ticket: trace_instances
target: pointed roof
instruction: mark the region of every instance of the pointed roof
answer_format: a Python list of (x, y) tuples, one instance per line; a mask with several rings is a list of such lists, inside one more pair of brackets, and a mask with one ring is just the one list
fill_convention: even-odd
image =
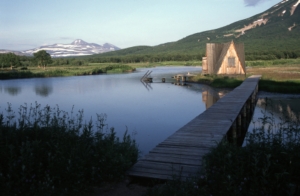
[[(238, 46), (236, 44), (234, 44), (235, 50), (239, 58), (243, 71), (246, 73), (245, 58), (244, 48), (244, 44), (238, 44)], [(243, 48), (241, 50), (240, 46), (241, 47)], [(240, 48), (236, 48), (238, 47)]]
[(243, 51), (239, 50), (236, 45), (233, 41), (232, 39), (232, 41), (227, 43), (223, 44), (223, 48), (221, 53), (218, 59), (217, 63), (217, 67), (220, 68), (225, 57), (231, 45), (235, 46), (234, 47), (240, 62), (241, 62), (242, 70), (243, 68), (244, 72), (246, 72), (245, 68), (244, 57)]

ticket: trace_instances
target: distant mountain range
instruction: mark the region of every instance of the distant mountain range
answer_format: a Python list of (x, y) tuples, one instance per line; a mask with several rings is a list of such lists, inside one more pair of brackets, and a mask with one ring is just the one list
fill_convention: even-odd
[[(205, 55), (206, 43), (223, 43), (232, 41), (237, 42), (241, 42), (245, 44), (245, 48), (246, 56), (248, 57), (257, 53), (269, 55), (270, 50), (272, 55), (279, 51), (281, 53), (285, 53), (282, 51), (296, 51), (300, 52), (300, 0), (283, 0), (269, 9), (261, 13), (246, 19), (238, 21), (223, 27), (216, 29), (193, 34), (175, 42), (164, 43), (153, 47), (147, 46), (138, 46), (125, 49), (109, 53), (96, 55), (95, 57), (125, 56), (160, 55), (182, 55), (186, 54), (191, 55)], [(231, 12), (235, 10), (227, 10)]]
[(80, 39), (75, 39), (72, 43), (68, 44), (59, 44), (47, 45), (32, 49), (28, 50), (21, 51), (1, 50), (0, 49), (0, 53), (6, 53), (10, 52), (14, 53), (18, 55), (22, 55), (31, 56), (35, 53), (41, 50), (45, 50), (46, 51), (53, 57), (63, 57), (76, 56), (80, 56), (96, 54), (108, 52), (113, 51), (120, 50), (120, 48), (108, 43), (101, 45), (93, 43), (88, 43)]

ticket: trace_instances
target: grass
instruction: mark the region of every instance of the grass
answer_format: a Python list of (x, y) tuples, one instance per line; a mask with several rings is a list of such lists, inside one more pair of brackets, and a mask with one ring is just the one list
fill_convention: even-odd
[(300, 195), (300, 156), (299, 152), (300, 148), (300, 121), (299, 116), (292, 121), (288, 115), (279, 122), (276, 122), (272, 114), (270, 115), (264, 115), (260, 120), (262, 125), (254, 128), (254, 130), (246, 135), (246, 145), (242, 147), (236, 146), (227, 142), (221, 142), (206, 155), (203, 158), (203, 166), (200, 172), (185, 182), (179, 181), (175, 175), (174, 179), (154, 188), (148, 190), (147, 195), (175, 195), (179, 196), (192, 195), (288, 195)]
[(258, 66), (263, 67), (280, 66), (286, 67), (286, 65), (290, 66), (291, 65), (299, 65), (300, 63), (300, 58), (296, 59), (282, 59), (268, 60), (264, 60), (250, 61), (246, 61), (246, 66), (249, 67), (253, 67)]
[(191, 80), (194, 82), (202, 83), (207, 84), (216, 88), (234, 88), (238, 86), (242, 83), (245, 78), (245, 76), (227, 76), (209, 75), (196, 75), (198, 76), (194, 76)]
[(16, 69), (12, 70), (6, 69), (0, 69), (0, 79), (24, 78), (45, 77), (51, 77), (70, 76), (89, 75), (93, 75), (105, 73), (118, 73), (131, 72), (135, 70), (136, 69), (128, 65), (118, 64), (90, 64), (92, 65), (80, 66), (64, 66), (60, 67), (56, 66), (50, 66), (46, 67), (46, 70), (42, 69), (42, 68), (30, 66), (25, 69), (23, 67)]
[(89, 192), (93, 186), (100, 186), (105, 182), (117, 181), (123, 179), (126, 170), (132, 166), (137, 161), (138, 155), (138, 150), (135, 142), (125, 130), (123, 138), (117, 138), (113, 128), (109, 129), (105, 122), (106, 116), (102, 114), (96, 117), (96, 122), (83, 123), (83, 109), (76, 113), (72, 111), (69, 113), (61, 110), (57, 107), (52, 108), (47, 105), (44, 108), (37, 104), (28, 106), (27, 104), (21, 105), (17, 114), (13, 112), (10, 103), (6, 110), (6, 115), (0, 113), (0, 185), (1, 195), (79, 195), (85, 192)]

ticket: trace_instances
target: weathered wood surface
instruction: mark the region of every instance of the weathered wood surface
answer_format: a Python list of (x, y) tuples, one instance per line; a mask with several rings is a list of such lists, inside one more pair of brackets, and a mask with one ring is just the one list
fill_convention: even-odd
[(142, 158), (128, 171), (128, 175), (135, 177), (140, 177), (160, 179), (172, 179), (173, 175), (181, 176), (182, 180), (196, 174), (199, 170), (201, 166), (202, 157), (211, 150), (210, 148), (214, 147), (222, 140), (233, 124), (241, 112), (242, 112), (246, 102), (254, 98), (258, 89), (258, 82), (261, 76), (251, 76), (244, 81), (240, 86), (236, 88), (214, 104), (204, 112), (192, 120), (158, 145), (146, 155)]

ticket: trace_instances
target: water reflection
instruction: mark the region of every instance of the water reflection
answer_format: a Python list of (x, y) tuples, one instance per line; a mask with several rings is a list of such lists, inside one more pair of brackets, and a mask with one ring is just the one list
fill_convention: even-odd
[(282, 99), (263, 98), (259, 98), (257, 102), (257, 106), (262, 110), (262, 109), (267, 111), (268, 113), (272, 115), (276, 115), (278, 118), (282, 118), (283, 119), (287, 118), (290, 120), (297, 121), (295, 120), (299, 119), (300, 114), (300, 110), (299, 99), (287, 99), (283, 101)]
[(177, 82), (175, 83), (171, 83), (177, 86), (192, 86), (186, 83), (178, 82)]
[(42, 97), (46, 97), (50, 95), (53, 91), (53, 90), (52, 86), (46, 85), (38, 85), (40, 86), (35, 86), (35, 90), (36, 94), (42, 96)]
[(207, 86), (203, 86), (202, 99), (202, 100), (205, 104), (207, 110), (210, 107), (229, 92), (228, 90), (220, 89), (218, 90), (210, 88), (212, 87)]
[[(292, 98), (288, 98), (289, 95), (285, 95), (283, 94), (278, 97), (274, 97), (273, 95), (264, 96), (264, 94), (259, 96), (254, 113), (251, 124), (249, 125), (248, 132), (251, 133), (255, 130), (259, 129), (264, 127), (266, 130), (270, 129), (270, 131), (276, 133), (280, 127), (293, 124), (294, 123), (300, 123), (300, 104), (299, 106), (300, 99), (300, 95)], [(284, 123), (289, 122), (288, 125)], [(246, 145), (245, 141), (243, 145)]]
[(4, 89), (6, 90), (4, 91), (13, 96), (19, 95), (17, 94), (21, 93), (21, 88), (19, 87), (5, 87)]
[(151, 82), (146, 82), (142, 80), (141, 81), (141, 82), (148, 91), (153, 90), (153, 88), (151, 86)]

